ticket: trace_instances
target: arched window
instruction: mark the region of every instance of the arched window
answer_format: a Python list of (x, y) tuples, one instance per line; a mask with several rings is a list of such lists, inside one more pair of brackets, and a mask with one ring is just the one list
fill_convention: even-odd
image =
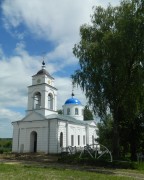
[(61, 131), (60, 136), (60, 147), (63, 147), (63, 133)]
[(75, 108), (75, 115), (78, 115), (79, 114), (78, 109), (79, 108)]
[(36, 94), (35, 92), (33, 97), (34, 101), (34, 109), (40, 109), (41, 105), (41, 93), (40, 92), (36, 92)]
[(67, 115), (70, 115), (70, 108), (67, 108)]
[(54, 110), (53, 109), (53, 96), (50, 92), (50, 94), (48, 94), (48, 109)]

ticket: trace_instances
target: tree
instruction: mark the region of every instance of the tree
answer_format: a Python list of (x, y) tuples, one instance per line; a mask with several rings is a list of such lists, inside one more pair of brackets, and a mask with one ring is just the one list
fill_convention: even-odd
[(59, 113), (57, 114), (63, 114), (63, 110), (61, 109), (60, 108), (57, 112)]
[(99, 115), (102, 118), (106, 116), (108, 110), (111, 113), (114, 121), (113, 128), (113, 154), (115, 159), (119, 158), (119, 154), (120, 132), (123, 128), (123, 123), (127, 128), (131, 124), (134, 128), (136, 118), (143, 112), (144, 108), (144, 33), (144, 4), (143, 0), (128, 0), (121, 2), (120, 6), (114, 7), (110, 5), (105, 9), (101, 7), (94, 8), (94, 12), (91, 19), (93, 25), (81, 25), (80, 31), (81, 39), (79, 43), (74, 46), (73, 53), (79, 59), (80, 69), (75, 72), (72, 77), (74, 82), (78, 84), (86, 93), (89, 103), (93, 108), (94, 113)]
[(98, 130), (98, 137), (97, 141), (101, 144), (105, 146), (111, 151), (112, 151), (112, 145), (113, 129), (113, 119), (111, 115), (109, 114), (107, 115), (106, 115), (104, 119), (97, 124)]
[(93, 120), (93, 116), (92, 112), (87, 105), (86, 105), (84, 109), (84, 120)]

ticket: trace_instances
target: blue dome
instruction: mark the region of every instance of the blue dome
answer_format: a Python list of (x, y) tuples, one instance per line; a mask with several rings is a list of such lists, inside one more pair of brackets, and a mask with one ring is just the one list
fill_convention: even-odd
[(81, 102), (76, 98), (69, 98), (71, 99), (67, 99), (65, 103), (66, 104), (74, 104), (81, 105)]

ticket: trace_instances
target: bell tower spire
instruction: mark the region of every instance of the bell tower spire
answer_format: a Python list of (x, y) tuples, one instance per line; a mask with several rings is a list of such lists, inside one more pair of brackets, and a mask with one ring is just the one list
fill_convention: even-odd
[(42, 69), (45, 69), (45, 63), (43, 59), (42, 65)]
[(71, 95), (73, 99), (75, 95), (74, 92), (75, 85), (73, 81), (72, 83), (72, 94)]
[(45, 63), (43, 59), (42, 65), (42, 69), (38, 71), (35, 75), (32, 76), (32, 85), (28, 87), (28, 105), (27, 112), (30, 113), (33, 111), (35, 111), (45, 116), (46, 116), (50, 114), (57, 114), (57, 90), (54, 85), (54, 78), (50, 75), (46, 69)]

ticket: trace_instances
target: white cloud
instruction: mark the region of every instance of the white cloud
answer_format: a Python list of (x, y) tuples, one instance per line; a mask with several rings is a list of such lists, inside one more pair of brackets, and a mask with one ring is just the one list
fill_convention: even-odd
[(97, 0), (78, 0), (76, 1), (72, 0), (66, 1), (68, 0), (58, 0), (60, 1), (52, 0), (32, 0), (28, 1), (22, 0), (12, 0), (14, 1), (9, 0), (5, 0), (3, 3), (2, 8), (4, 16), (5, 22), (6, 27), (8, 28), (11, 26), (15, 28), (21, 24), (22, 23), (26, 25), (30, 31), (32, 33), (37, 35), (38, 37), (51, 40), (55, 40), (58, 42), (64, 42), (68, 41), (69, 42), (73, 42), (77, 41), (79, 34), (79, 27), (84, 23), (89, 23), (90, 21), (90, 14), (92, 14), (92, 6), (100, 5), (105, 6), (110, 2), (110, 3), (114, 5), (118, 4), (119, 0), (108, 0), (103, 1)]
[(10, 106), (25, 107), (26, 101), (26, 97), (25, 97), (27, 90), (25, 90), (28, 83), (30, 83), (29, 75), (30, 77), (35, 69), (37, 69), (39, 63), (36, 61), (35, 63), (35, 58), (30, 57), (26, 51), (24, 50), (22, 50), (22, 44), (19, 44), (15, 50), (16, 55), (8, 58), (3, 54), (2, 58), (1, 56), (0, 65), (1, 69), (0, 74), (0, 80), (1, 84), (0, 89), (0, 107), (6, 107)]
[(32, 0), (28, 1), (22, 0), (5, 0), (2, 4), (2, 11), (4, 16), (3, 17), (6, 27), (10, 32), (11, 26), (14, 30), (10, 33), (20, 39), (24, 39), (28, 32), (19, 32), (17, 29), (21, 24), (26, 26), (29, 32), (33, 34), (33, 38), (38, 38), (46, 40), (55, 41), (55, 50), (48, 54), (48, 59), (54, 63), (54, 61), (59, 61), (64, 59), (64, 63), (60, 63), (62, 68), (64, 64), (72, 64), (77, 63), (77, 59), (73, 57), (72, 51), (73, 45), (79, 41), (79, 29), (82, 24), (86, 23), (90, 23), (90, 16), (93, 12), (92, 10), (92, 6), (100, 5), (105, 6), (110, 2), (115, 5), (120, 0), (106, 0), (102, 1), (98, 0), (79, 0), (75, 1), (71, 0), (67, 1), (68, 0), (58, 0), (60, 1), (52, 0)]
[(32, 33), (36, 34), (40, 37), (41, 37), (53, 40), (62, 41), (66, 41), (70, 39), (72, 40), (77, 38), (80, 24), (91, 21), (90, 20), (90, 15), (92, 7), (95, 3), (95, 1), (93, 0), (89, 1), (85, 0), (79, 0), (74, 2), (73, 0), (68, 0), (70, 1), (64, 0), (57, 1), (55, 0), (40, 0), (42, 1), (36, 0), (27, 1), (21, 0), (23, 1), (16, 0), (10, 1), (12, 0), (5, 0), (2, 6), (4, 17), (5, 15), (5, 22), (7, 27), (11, 26), (16, 27), (21, 23), (24, 23), (29, 29)]
[(10, 122), (19, 120), (24, 117), (23, 116), (23, 114), (22, 116), (19, 112), (15, 112), (5, 108), (1, 108), (0, 111), (1, 117), (0, 115), (0, 120), (6, 121), (4, 120), (6, 119)]
[(4, 138), (8, 137), (12, 137), (12, 126), (11, 122), (14, 121), (19, 120), (24, 117), (23, 116), (23, 114), (22, 116), (19, 112), (15, 112), (5, 108), (0, 108), (0, 137), (6, 137)]

